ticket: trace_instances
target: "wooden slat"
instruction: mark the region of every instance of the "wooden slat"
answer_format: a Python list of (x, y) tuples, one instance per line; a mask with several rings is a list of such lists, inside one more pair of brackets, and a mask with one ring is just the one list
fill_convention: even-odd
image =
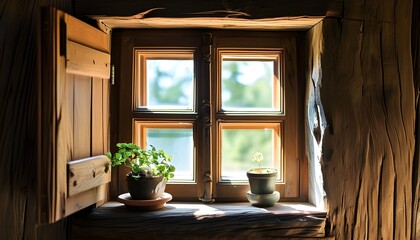
[(75, 76), (74, 109), (74, 130), (73, 159), (80, 159), (85, 158), (91, 156), (91, 78), (82, 76)]
[(285, 108), (286, 118), (282, 130), (284, 138), (283, 145), (285, 154), (284, 155), (285, 161), (284, 165), (285, 193), (284, 197), (299, 197), (300, 181), (297, 181), (296, 176), (300, 176), (301, 173), (299, 169), (299, 158), (301, 158), (299, 150), (299, 142), (302, 136), (299, 130), (302, 127), (298, 125), (299, 119), (298, 110), (301, 108), (297, 104), (302, 95), (298, 88), (297, 66), (297, 56), (296, 39), (288, 38), (283, 39), (285, 47), (284, 58), (284, 73), (282, 73), (285, 89), (284, 91), (285, 95)]
[(105, 33), (67, 14), (66, 13), (64, 17), (66, 25), (67, 39), (103, 52), (108, 53), (110, 52), (110, 40), (109, 36)]
[(258, 20), (230, 18), (209, 18), (200, 17), (181, 18), (159, 18), (133, 19), (107, 18), (102, 16), (96, 17), (96, 19), (110, 28), (203, 28), (226, 29), (266, 30), (307, 30), (322, 20), (324, 17), (311, 17), (303, 16), (291, 18), (290, 17), (282, 18), (256, 19)]
[[(57, 67), (53, 81), (53, 85), (55, 88), (54, 103), (56, 108), (55, 112), (55, 119), (53, 119), (56, 128), (55, 131), (54, 147), (53, 164), (52, 173), (50, 173), (53, 177), (49, 187), (52, 194), (51, 213), (50, 220), (56, 221), (63, 218), (64, 208), (63, 202), (67, 191), (67, 186), (65, 180), (62, 176), (66, 176), (66, 163), (71, 159), (72, 155), (71, 151), (73, 144), (72, 133), (73, 135), (73, 108), (74, 90), (73, 86), (74, 82), (73, 76), (65, 73), (65, 59), (59, 55), (59, 49), (56, 49), (55, 67)], [(62, 25), (58, 24), (58, 19), (62, 16), (63, 12), (57, 12), (57, 22), (55, 36), (58, 40)]]
[(76, 43), (71, 41), (67, 41), (66, 72), (78, 75), (88, 76), (101, 78), (108, 79), (110, 78), (110, 55), (88, 47)]
[(76, 212), (81, 210), (94, 204), (98, 201), (100, 200), (98, 196), (98, 190), (97, 188), (93, 188), (72, 197), (70, 197), (66, 198), (65, 203), (65, 207), (64, 216), (68, 216)]
[[(58, 76), (56, 83), (57, 94), (56, 99), (57, 103), (56, 104), (57, 109), (56, 112), (57, 135), (56, 144), (56, 167), (55, 171), (57, 175), (57, 181), (54, 188), (51, 190), (58, 196), (57, 201), (55, 204), (55, 218), (59, 219), (63, 217), (63, 213), (62, 198), (65, 197), (67, 190), (67, 184), (61, 180), (61, 176), (66, 176), (66, 163), (72, 159), (73, 139), (74, 126), (73, 124), (74, 118), (73, 113), (74, 105), (74, 75), (67, 74), (63, 71), (57, 72)], [(64, 65), (64, 59), (60, 59), (62, 60)]]
[(105, 153), (110, 150), (110, 98), (110, 83), (108, 80), (104, 80), (102, 84), (103, 89), (102, 90), (102, 107), (103, 107), (102, 112), (102, 116), (103, 126), (102, 124), (103, 130), (102, 128), (103, 136), (103, 152)]
[(92, 156), (104, 154), (104, 132), (103, 122), (104, 124), (103, 115), (103, 88), (104, 80), (97, 78), (93, 78), (92, 81), (92, 133), (91, 137), (92, 145)]
[(111, 176), (110, 171), (107, 173), (104, 172), (105, 166), (109, 161), (105, 155), (101, 155), (93, 157), (79, 160), (68, 162), (68, 196), (72, 196), (84, 191), (94, 188), (102, 184), (110, 182)]
[(251, 1), (245, 0), (228, 1), (220, 0), (208, 0), (198, 2), (194, 0), (181, 0), (175, 1), (157, 0), (151, 1), (143, 0), (137, 1), (123, 0), (119, 1), (105, 0), (92, 0), (88, 1), (80, 0), (76, 0), (75, 3), (76, 12), (81, 15), (96, 15), (119, 16), (125, 16), (139, 14), (136, 18), (161, 17), (166, 17), (179, 18), (196, 16), (207, 17), (215, 17), (248, 18), (252, 19), (280, 17), (311, 16), (337, 15), (342, 13), (336, 10), (341, 6), (331, 0), (320, 0), (316, 1), (310, 0), (291, 1), (287, 0), (278, 0), (274, 1), (270, 0)]

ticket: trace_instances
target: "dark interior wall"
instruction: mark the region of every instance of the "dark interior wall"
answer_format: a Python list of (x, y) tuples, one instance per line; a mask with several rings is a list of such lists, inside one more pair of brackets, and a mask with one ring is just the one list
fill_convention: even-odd
[[(415, 148), (416, 105), (418, 74), (413, 78), (412, 37), (412, 26), (418, 28), (418, 19), (412, 22), (411, 15), (418, 10), (411, 0), (386, 1), (374, 0), (363, 1), (343, 0), (342, 18), (327, 18), (309, 33), (311, 37), (322, 41), (324, 47), (311, 49), (311, 83), (313, 87), (313, 96), (309, 95), (309, 101), (318, 105), (320, 119), (325, 121), (325, 131), (320, 145), (322, 149), (321, 163), (329, 211), (330, 233), (338, 239), (418, 239), (418, 220), (419, 178), (418, 157), (415, 157)], [(418, 44), (418, 36), (414, 41), (413, 50)], [(418, 63), (415, 63), (414, 72), (418, 69)], [(313, 128), (314, 134), (319, 130)]]
[(0, 206), (0, 239), (63, 239), (65, 235), (65, 224), (61, 222), (52, 226), (36, 226), (36, 211), (37, 207), (36, 196), (36, 140), (37, 96), (36, 87), (40, 75), (39, 68), (40, 64), (41, 6), (53, 6), (71, 13), (72, 7), (72, 1), (66, 0), (36, 1), (18, 0), (1, 0), (0, 5)]
[(418, 100), (420, 89), (420, 1), (413, 1), (412, 33), (412, 45), (413, 67), (414, 85), (415, 83), (417, 117), (416, 118), (416, 148), (414, 160), (413, 173), (413, 207), (412, 230), (412, 238), (416, 239), (420, 238), (420, 179), (420, 134), (418, 134), (420, 130), (420, 111), (419, 98)]

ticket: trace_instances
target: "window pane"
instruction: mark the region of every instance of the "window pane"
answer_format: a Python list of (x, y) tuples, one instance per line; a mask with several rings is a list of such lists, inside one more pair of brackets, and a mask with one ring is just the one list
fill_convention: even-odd
[(135, 135), (136, 143), (143, 147), (152, 145), (159, 149), (164, 150), (168, 155), (172, 156), (172, 163), (176, 169), (174, 178), (169, 181), (172, 182), (177, 182), (194, 181), (194, 145), (192, 124), (184, 124), (152, 123), (145, 123), (137, 122), (136, 125)]
[(274, 82), (276, 78), (274, 74), (274, 61), (262, 60), (243, 60), (223, 59), (221, 76), (222, 82), (222, 93), (221, 91), (222, 107), (223, 110), (238, 111), (269, 111), (278, 110), (279, 103), (278, 102), (278, 85)]
[(263, 153), (264, 157), (261, 167), (274, 167), (279, 169), (280, 163), (279, 150), (279, 134), (276, 128), (255, 129), (249, 128), (230, 128), (226, 127), (222, 129), (221, 144), (222, 148), (221, 167), (222, 165), (221, 173), (221, 181), (246, 181), (247, 179), (246, 172), (253, 168), (259, 167), (257, 163), (252, 161), (253, 153), (258, 152)]
[(193, 60), (147, 60), (147, 107), (152, 108), (165, 108), (192, 109), (193, 107), (193, 72), (194, 68), (193, 64)]
[(194, 107), (195, 87), (194, 66), (194, 52), (187, 50), (136, 50), (135, 67), (134, 98), (135, 110), (181, 111), (192, 111)]

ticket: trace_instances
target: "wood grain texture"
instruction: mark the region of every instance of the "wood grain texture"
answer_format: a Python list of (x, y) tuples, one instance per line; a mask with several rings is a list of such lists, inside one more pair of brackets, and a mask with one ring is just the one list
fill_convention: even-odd
[(212, 0), (202, 1), (198, 3), (193, 0), (183, 0), (175, 2), (161, 0), (157, 1), (131, 1), (127, 0), (116, 2), (111, 0), (91, 1), (76, 0), (75, 3), (75, 10), (78, 16), (91, 15), (124, 16), (139, 14), (138, 18), (153, 17), (178, 18), (195, 16), (210, 17), (218, 17), (247, 18), (252, 19), (278, 17), (311, 16), (324, 16), (328, 14), (334, 14), (335, 2), (330, 0), (324, 0), (314, 1), (308, 0), (298, 1), (276, 0), (278, 1), (263, 0), (258, 2), (247, 0), (228, 1), (218, 0)]
[(67, 221), (63, 221), (60, 228), (56, 225), (46, 228), (42, 226), (36, 226), (38, 201), (36, 196), (37, 182), (36, 172), (37, 122), (37, 97), (41, 98), (37, 92), (37, 83), (40, 77), (41, 55), (41, 25), (40, 6), (44, 4), (52, 6), (59, 6), (64, 9), (71, 10), (71, 1), (38, 1), (6, 0), (0, 2), (0, 56), (0, 106), (2, 110), (0, 122), (0, 203), (2, 207), (0, 211), (0, 231), (2, 239), (66, 239), (66, 225)]
[[(103, 104), (102, 81), (108, 81), (100, 79), (98, 83), (93, 83), (93, 78), (85, 71), (80, 71), (80, 66), (85, 67), (87, 61), (79, 61), (83, 57), (90, 59), (100, 59), (109, 62), (109, 53), (104, 53), (93, 50), (86, 50), (87, 47), (68, 41), (68, 37), (64, 33), (71, 32), (72, 25), (66, 25), (64, 20), (68, 18), (64, 12), (53, 9), (48, 9), (44, 23), (43, 47), (44, 53), (42, 57), (43, 63), (43, 76), (39, 86), (39, 143), (39, 156), (38, 181), (40, 201), (39, 221), (43, 223), (50, 223), (55, 222), (83, 208), (104, 200), (106, 188), (91, 184), (92, 191), (83, 188), (84, 192), (79, 189), (68, 191), (68, 179), (69, 173), (67, 167), (69, 161), (91, 157), (93, 151), (104, 154), (103, 144), (104, 140), (102, 117)], [(104, 78), (109, 78), (109, 70), (101, 70)], [(72, 171), (73, 176), (79, 176), (75, 167)], [(92, 127), (93, 117), (99, 124)], [(93, 28), (85, 24), (78, 25), (73, 23), (73, 25)], [(80, 50), (82, 55), (71, 51), (75, 49)], [(62, 51), (70, 45), (69, 51)], [(70, 65), (71, 71), (66, 71)], [(92, 135), (97, 137), (92, 141)], [(91, 107), (94, 102), (97, 106)], [(67, 64), (70, 58), (71, 64)], [(91, 69), (91, 65), (86, 68)]]
[(419, 172), (413, 169), (414, 150), (415, 104), (414, 85), (412, 69), (410, 41), (411, 35), (410, 19), (402, 16), (412, 11), (410, 1), (391, 1), (385, 2), (372, 0), (370, 1), (344, 1), (344, 19), (325, 19), (320, 29), (324, 46), (322, 50), (315, 53), (314, 62), (319, 57), (321, 65), (314, 65), (314, 72), (322, 73), (319, 84), (315, 85), (316, 99), (320, 99), (324, 111), (327, 124), (322, 142), (322, 164), (325, 190), (327, 194), (329, 214), (331, 225), (330, 231), (338, 239), (411, 239), (413, 206), (412, 184), (413, 172)]
[(100, 185), (110, 182), (111, 176), (110, 172), (105, 173), (105, 165), (109, 163), (109, 159), (104, 155), (98, 155), (98, 156), (82, 159), (81, 160), (71, 161), (67, 163), (69, 176), (68, 179), (68, 196), (72, 196), (92, 188), (94, 188)]
[(103, 112), (105, 110), (103, 104), (104, 98), (107, 98), (109, 96), (103, 92), (103, 84), (107, 81), (99, 78), (92, 78), (92, 111), (91, 113), (92, 117), (91, 128), (92, 126), (91, 133), (91, 140), (92, 154), (93, 156), (100, 155), (105, 153), (104, 142), (108, 141), (103, 137), (108, 136), (103, 132), (107, 129), (104, 128), (104, 117), (106, 117)]
[(67, 32), (67, 40), (69, 40), (86, 46), (106, 53), (110, 53), (110, 39), (108, 35), (100, 30), (92, 27), (86, 23), (83, 22), (68, 14), (63, 18), (67, 25), (66, 34)]
[(110, 72), (110, 58), (109, 54), (81, 45), (71, 41), (67, 41), (66, 60), (66, 72), (71, 74), (87, 76), (102, 78), (106, 79), (109, 78)]
[(109, 79), (105, 79), (102, 83), (102, 124), (103, 130), (102, 128), (103, 139), (102, 144), (103, 142), (102, 150), (103, 148), (103, 153), (110, 151), (110, 81)]
[(130, 28), (135, 29), (140, 28), (160, 28), (164, 29), (171, 28), (175, 29), (188, 28), (202, 28), (225, 29), (257, 30), (271, 30), (294, 31), (298, 31), (307, 30), (323, 19), (323, 17), (310, 17), (306, 16), (259, 19), (248, 19), (228, 18), (222, 17), (218, 18), (210, 17), (171, 18), (163, 18), (159, 17), (142, 19), (121, 19), (117, 17), (112, 17), (94, 16), (99, 21), (99, 25), (104, 25), (111, 29), (120, 28)]
[[(420, 1), (413, 1), (412, 32), (412, 41), (413, 73), (415, 89), (416, 97), (416, 107), (417, 111), (416, 122), (416, 132), (420, 132), (420, 106), (419, 102), (420, 84)], [(420, 135), (416, 133), (416, 139), (415, 154), (413, 168), (413, 189), (412, 193), (413, 201), (413, 211), (412, 222), (411, 239), (420, 239)]]
[[(415, 92), (418, 95), (419, 77), (419, 37), (412, 37), (412, 55), (415, 61), (406, 65), (400, 59), (410, 59), (405, 49), (410, 47), (409, 43), (398, 42), (396, 48), (392, 39), (408, 37), (406, 31), (412, 25), (393, 20), (391, 8), (377, 1), (359, 1), (343, 0), (345, 19), (327, 19), (321, 31), (326, 44), (325, 53), (317, 52), (322, 60), (322, 99), (327, 108), (327, 117), (330, 124), (324, 147), (323, 164), (328, 195), (331, 220), (331, 231), (340, 239), (355, 239), (364, 234), (368, 239), (393, 238), (382, 234), (388, 231), (384, 227), (393, 223), (395, 240), (405, 231), (411, 232), (411, 239), (419, 239), (419, 157), (416, 157), (411, 171), (412, 159), (403, 157), (401, 151), (411, 154), (414, 144), (404, 139), (404, 133), (410, 140), (413, 132), (411, 121), (406, 121), (406, 108), (391, 109), (389, 104), (402, 104), (398, 98), (411, 101), (412, 94), (403, 83), (396, 87), (388, 84), (392, 79), (382, 81), (372, 75), (382, 76), (382, 71), (374, 70), (386, 67), (396, 60), (398, 68), (391, 66), (392, 72), (385, 71), (387, 76), (397, 76), (394, 81), (399, 82), (403, 79), (392, 71), (406, 72), (407, 66), (414, 66)], [(0, 210), (0, 231), (3, 239), (66, 239), (67, 219), (54, 224), (35, 227), (37, 207), (42, 203), (34, 200), (36, 185), (35, 161), (27, 157), (35, 154), (36, 136), (36, 98), (52, 98), (36, 94), (36, 79), (40, 79), (41, 51), (41, 25), (38, 6), (57, 6), (71, 13), (74, 1), (52, 0), (31, 1), (15, 0), (0, 0), (0, 84), (0, 108), (2, 112), (0, 120), (0, 203), (4, 206)], [(106, 14), (105, 6), (113, 11), (111, 1), (100, 3), (96, 6), (89, 1), (75, 1), (79, 5), (96, 14)], [(397, 5), (413, 2), (413, 10), (402, 11), (399, 6), (392, 9), (399, 14), (395, 18), (409, 20), (412, 12), (414, 16), (420, 12), (419, 1), (399, 1)], [(412, 36), (419, 33), (419, 19), (413, 17)], [(380, 50), (396, 52), (397, 57), (379, 52), (376, 46), (384, 44)], [(411, 210), (412, 218), (397, 218), (396, 210), (408, 215)], [(55, 136), (40, 131), (43, 141), (48, 141)], [(395, 186), (393, 191), (384, 185), (388, 176)], [(139, 8), (121, 8), (117, 11), (137, 13)], [(387, 12), (386, 19), (372, 14), (382, 12), (384, 5)], [(402, 174), (412, 178), (413, 185), (407, 188), (407, 179)], [(41, 125), (46, 128), (55, 127), (47, 121)], [(391, 62), (387, 60), (382, 64), (381, 57), (391, 56)], [(396, 131), (399, 135), (387, 134), (387, 129)], [(419, 138), (417, 134), (415, 147), (417, 154)], [(388, 205), (396, 195), (395, 206)], [(384, 36), (377, 28), (384, 26)], [(393, 167), (401, 172), (392, 175)], [(411, 195), (413, 205), (406, 204)], [(45, 169), (54, 167), (46, 162)], [(373, 82), (364, 81), (365, 78), (373, 78)], [(420, 116), (417, 104), (417, 123)], [(402, 92), (391, 97), (397, 90)], [(401, 201), (400, 196), (409, 197)], [(370, 32), (371, 37), (367, 37), (366, 31)], [(21, 151), (21, 146), (25, 146), (25, 151)], [(384, 217), (393, 219), (391, 223)], [(389, 1), (393, 5), (398, 1)], [(401, 118), (399, 123), (395, 118)]]
[(229, 204), (213, 204), (209, 205), (197, 204), (169, 203), (162, 210), (149, 212), (128, 211), (123, 204), (116, 202), (110, 202), (99, 208), (95, 209), (91, 214), (73, 220), (72, 231), (72, 239), (134, 239), (139, 236), (149, 239), (277, 239), (303, 237), (315, 238), (324, 236), (325, 213), (305, 204), (295, 207), (291, 204), (278, 204), (274, 207), (265, 209), (253, 207), (247, 203)]
[(91, 89), (92, 85), (92, 78), (78, 75), (74, 75), (74, 95), (75, 93), (74, 100), (74, 132), (73, 159), (67, 159), (67, 161), (72, 160), (76, 160), (84, 158), (91, 156), (91, 117), (92, 101), (91, 97), (92, 91)]

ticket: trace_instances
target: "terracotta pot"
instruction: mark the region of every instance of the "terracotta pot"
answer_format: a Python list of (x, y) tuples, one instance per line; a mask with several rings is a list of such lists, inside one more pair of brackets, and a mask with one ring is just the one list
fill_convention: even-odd
[(150, 200), (158, 198), (162, 196), (165, 190), (166, 185), (166, 181), (164, 180), (163, 176), (159, 176), (150, 178), (140, 177), (142, 178), (133, 178), (129, 173), (126, 178), (127, 182), (128, 189), (132, 199), (137, 200)]
[(276, 181), (277, 175), (277, 171), (273, 171), (275, 172), (265, 173), (259, 173), (247, 172), (247, 174), (249, 181), (250, 187), (250, 191), (254, 194), (270, 194), (274, 192), (275, 190)]

